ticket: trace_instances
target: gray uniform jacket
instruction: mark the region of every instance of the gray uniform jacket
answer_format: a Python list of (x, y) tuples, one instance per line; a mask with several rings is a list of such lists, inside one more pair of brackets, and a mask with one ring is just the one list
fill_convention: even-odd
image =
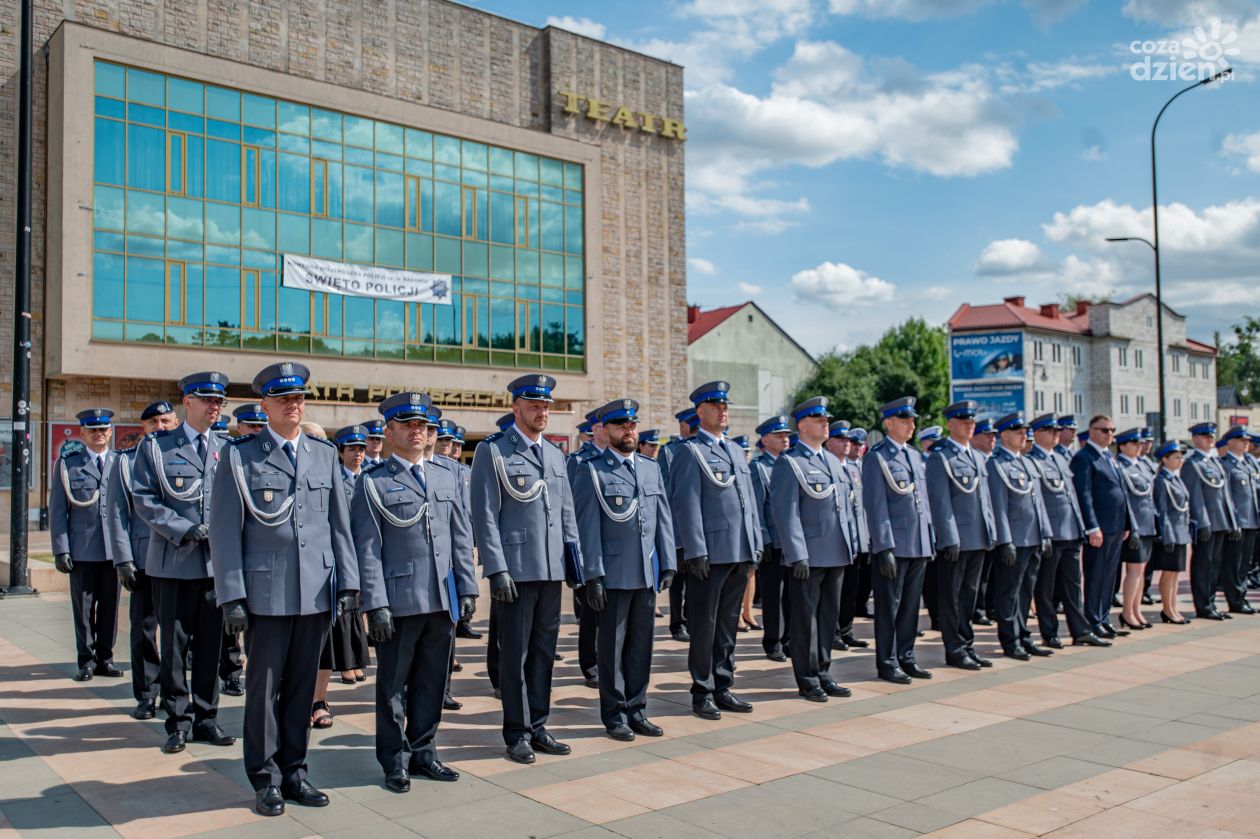
[(998, 529), (997, 544), (1012, 543), (1016, 548), (1038, 546), (1044, 538), (1054, 538), (1042, 497), (1040, 482), (1035, 465), (1023, 457), (1017, 457), (1003, 447), (997, 447), (989, 459), (987, 470), (991, 496), (994, 503), (995, 519)]
[(225, 445), (230, 438), (217, 432), (208, 432), (205, 461), (199, 463), (194, 441), (189, 440), (182, 426), (172, 430), (155, 432), (145, 437), (138, 446), (131, 484), (135, 513), (151, 529), (145, 573), (153, 577), (190, 580), (211, 578), (213, 574), (209, 545), (203, 542), (180, 544), (185, 534), (196, 525), (210, 522), (208, 514), (212, 505), (214, 478)]
[(98, 469), (91, 451), (86, 449), (56, 460), (50, 480), (49, 521), (54, 555), (69, 553), (74, 562), (108, 562), (105, 542), (108, 507), (106, 501), (108, 477), (117, 454), (109, 450), (104, 453), (105, 465), (103, 473)]
[[(601, 455), (584, 458), (574, 473), (574, 501), (584, 567), (584, 580), (603, 576), (605, 588), (627, 590), (648, 588), (659, 589), (660, 574), (665, 571), (676, 571), (675, 544), (671, 513), (660, 469), (653, 459), (633, 454), (633, 470), (609, 451)], [(635, 513), (622, 522), (615, 521), (603, 509), (604, 505), (614, 516), (622, 517), (634, 508)]]
[[(707, 556), (711, 564), (729, 564), (754, 561), (763, 548), (762, 533), (748, 465), (741, 449), (731, 442), (721, 445), (706, 433), (693, 435), (676, 453), (672, 464), (669, 490), (677, 536), (687, 560)], [(715, 481), (730, 484), (721, 487)]]
[[(250, 613), (268, 616), (292, 616), (330, 612), (337, 592), (359, 590), (359, 578), (340, 463), (334, 444), (302, 434), (298, 439), (296, 468), (267, 429), (261, 433), (232, 441), (221, 451), (222, 468), (216, 469), (212, 491), (210, 544), (218, 604), (244, 599)], [(234, 456), (239, 456), (241, 467), (239, 479), (232, 468)]]
[(1190, 495), (1190, 516), (1196, 532), (1205, 529), (1211, 532), (1224, 532), (1236, 529), (1232, 497), (1228, 487), (1228, 477), (1220, 461), (1216, 458), (1205, 456), (1202, 451), (1196, 449), (1186, 457), (1180, 475)]
[(566, 457), (566, 473), (570, 481), (571, 488), (573, 486), (577, 471), (577, 467), (580, 462), (591, 456), (598, 455), (600, 451), (592, 442), (588, 441), (583, 443), (577, 451), (570, 454)]
[(911, 558), (931, 557), (934, 553), (935, 544), (928, 498), (926, 474), (919, 453), (907, 445), (900, 449), (886, 436), (863, 457), (861, 474), (863, 503), (871, 537), (870, 550), (874, 555), (890, 549), (896, 557)]
[(1130, 527), (1139, 536), (1156, 536), (1156, 512), (1153, 499), (1154, 480), (1147, 468), (1139, 459), (1131, 460), (1123, 455), (1117, 455), (1117, 461), (1128, 498), (1130, 513)]
[(108, 560), (117, 566), (132, 561), (140, 571), (145, 569), (150, 533), (149, 526), (134, 511), (130, 485), (130, 480), (137, 448), (117, 451), (106, 490), (105, 501), (108, 512), (106, 522), (105, 549)]
[[(807, 561), (811, 568), (843, 567), (852, 563), (855, 551), (856, 532), (851, 518), (853, 489), (843, 464), (831, 453), (825, 450), (815, 454), (807, 445), (799, 443), (779, 457), (773, 468), (770, 492), (770, 505), (776, 531), (779, 536), (785, 566)], [(826, 498), (813, 497), (824, 492), (830, 492)]]
[(1057, 449), (1048, 455), (1039, 446), (1034, 446), (1028, 457), (1039, 475), (1041, 495), (1050, 525), (1052, 540), (1063, 541), (1082, 539), (1085, 535), (1085, 525), (1072, 477), (1070, 464)]
[[(444, 612), (458, 619), (458, 596), (477, 596), (478, 590), (471, 550), (471, 534), (463, 507), (460, 478), (448, 458), (434, 458), (423, 465), (424, 486), (419, 484), (409, 469), (393, 457), (364, 471), (356, 485), (351, 512), (351, 525), (358, 562), (362, 608), (366, 611), (388, 606), (395, 617)], [(418, 522), (405, 524), (420, 514)]]
[(1236, 457), (1230, 452), (1225, 452), (1220, 459), (1229, 477), (1231, 497), (1238, 527), (1242, 529), (1251, 529), (1260, 528), (1260, 511), (1257, 507), (1257, 500), (1255, 488), (1255, 475), (1246, 459)]
[(1191, 542), (1190, 517), (1189, 509), (1190, 503), (1189, 491), (1178, 474), (1161, 469), (1156, 478), (1153, 495), (1157, 516), (1159, 542), (1164, 544), (1187, 545)]
[(851, 484), (854, 488), (853, 501), (853, 519), (856, 526), (857, 538), (855, 549), (859, 554), (869, 553), (871, 549), (871, 539), (870, 530), (865, 511), (863, 496), (862, 467), (859, 461), (846, 459), (845, 466)]
[(947, 439), (934, 446), (927, 462), (927, 484), (933, 523), (938, 549), (955, 546), (961, 551), (990, 550), (996, 543), (997, 533), (990, 490), (986, 480), (983, 458), (971, 449), (960, 445), (952, 439)]
[[(541, 463), (528, 442), (514, 427), (481, 441), (475, 451), (470, 483), (472, 525), (484, 577), (506, 571), (517, 582), (546, 581), (565, 581), (565, 545), (576, 551), (575, 559), (580, 560), (580, 549), (571, 489), (567, 476), (564, 455), (556, 446), (545, 440), (540, 441)], [(528, 501), (520, 500), (511, 493), (531, 493), (541, 479), (547, 489)], [(496, 458), (504, 471), (501, 479)]]
[(774, 524), (769, 502), (769, 495), (772, 472), (777, 458), (765, 451), (750, 460), (750, 473), (761, 526), (763, 546), (776, 547), (780, 546)]

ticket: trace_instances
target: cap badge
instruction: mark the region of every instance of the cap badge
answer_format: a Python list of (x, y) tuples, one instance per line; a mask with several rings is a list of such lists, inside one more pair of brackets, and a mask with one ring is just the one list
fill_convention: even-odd
[(280, 371), (282, 376), (290, 376), (294, 375), (294, 365), (290, 362), (284, 362), (280, 364)]
[(537, 386), (541, 388), (546, 387), (547, 380), (545, 376), (539, 376), (537, 379)]
[(415, 405), (420, 405), (422, 401), (421, 394), (414, 392), (410, 394), (410, 404)]

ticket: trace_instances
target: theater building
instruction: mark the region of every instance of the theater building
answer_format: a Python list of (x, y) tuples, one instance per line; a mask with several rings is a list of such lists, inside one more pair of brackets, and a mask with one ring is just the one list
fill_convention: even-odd
[[(111, 406), (125, 425), (154, 399), (177, 397), (174, 382), (190, 371), (215, 368), (231, 376), (230, 405), (253, 398), (247, 384), (256, 372), (277, 358), (301, 361), (313, 370), (307, 417), (330, 429), (374, 416), (378, 399), (400, 389), (423, 389), (477, 440), (508, 407), (505, 384), (525, 372), (544, 371), (558, 378), (551, 431), (565, 443), (588, 408), (622, 394), (641, 400), (646, 422), (663, 427), (686, 394), (683, 68), (555, 28), (536, 28), (442, 0), (240, 3), (229, 0), (118, 0), (108, 3), (35, 1), (34, 384), (38, 491), (63, 428), (84, 406)], [(6, 242), (10, 241), (15, 177), (12, 156), (0, 170)], [(13, 253), (5, 248), (0, 326), (11, 329)], [(12, 88), (1, 104), (6, 133), (16, 132), (17, 101)], [(17, 73), (15, 49), (0, 58), (9, 79)]]

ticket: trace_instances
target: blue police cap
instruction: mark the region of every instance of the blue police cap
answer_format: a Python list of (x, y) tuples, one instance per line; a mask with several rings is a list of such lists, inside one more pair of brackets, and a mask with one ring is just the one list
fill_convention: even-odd
[(734, 438), (732, 441), (743, 449), (748, 450), (750, 446), (746, 435), (741, 435)]
[(1127, 443), (1141, 442), (1141, 429), (1136, 427), (1128, 429), (1116, 435), (1115, 440), (1116, 444)]
[(457, 435), (456, 432), (456, 427), (453, 421), (446, 419), (439, 420), (438, 428), (437, 439), (455, 439)]
[(847, 420), (837, 420), (829, 424), (829, 437), (834, 438), (838, 437), (848, 439), (848, 435), (852, 425)]
[(1057, 429), (1058, 427), (1056, 416), (1052, 413), (1047, 413), (1035, 417), (1029, 425), (1032, 430), (1040, 430)]
[(1089, 438), (1089, 430), (1085, 429), (1077, 433), (1077, 438), (1080, 443), (1085, 443)]
[(690, 422), (697, 414), (696, 410), (694, 406), (689, 406), (675, 413), (675, 417), (680, 423), (685, 422)]
[(939, 440), (942, 435), (942, 427), (933, 425), (921, 430), (917, 435), (917, 439), (921, 442), (931, 442)]
[(146, 420), (175, 411), (173, 407), (168, 401), (160, 400), (152, 403), (144, 409), (140, 416), (141, 420)]
[(430, 426), (439, 427), (442, 414), (442, 410), (437, 406), (433, 404), (430, 398), (427, 408), (427, 421)]
[(1034, 433), (1030, 426), (1026, 431), (1026, 439), (1029, 441), (1034, 441), (1035, 439)]
[(995, 428), (998, 432), (1009, 430), (1017, 430), (1024, 429), (1026, 425), (1022, 412), (1013, 412), (997, 420), (995, 424)]
[(944, 416), (948, 419), (974, 419), (978, 411), (978, 403), (974, 400), (961, 400), (946, 407), (944, 411)]
[(1228, 441), (1224, 439), (1217, 439), (1213, 444), (1216, 449), (1221, 449), (1226, 446)]
[(1215, 422), (1207, 421), (1189, 427), (1190, 433), (1197, 436), (1215, 436), (1217, 432), (1217, 427)]
[(109, 427), (112, 423), (111, 417), (115, 414), (112, 410), (104, 408), (91, 408), (80, 411), (76, 415), (81, 427), (91, 428), (98, 427)]
[(229, 381), (227, 376), (221, 372), (207, 371), (188, 375), (179, 380), (178, 385), (184, 395), (213, 398), (225, 398), (227, 385)]
[(1223, 434), (1221, 438), (1222, 442), (1240, 438), (1246, 439), (1248, 435), (1246, 426), (1240, 425), (1232, 425), (1230, 429)]
[(1070, 429), (1074, 430), (1078, 427), (1074, 415), (1070, 414), (1059, 415), (1056, 423), (1058, 428), (1066, 430)]
[(918, 416), (915, 408), (916, 398), (912, 396), (905, 396), (884, 404), (881, 408), (881, 415), (885, 418), (894, 417), (913, 418)]
[(789, 435), (789, 447), (795, 447), (799, 442), (799, 438), (798, 433), (794, 432)]
[(727, 403), (730, 387), (729, 382), (721, 381), (713, 381), (704, 384), (695, 389), (689, 397), (694, 405), (698, 406), (703, 403), (708, 402)]
[(246, 403), (234, 409), (232, 414), (238, 423), (267, 424), (268, 418), (260, 403)]
[(698, 413), (693, 415), (687, 420), (689, 428), (693, 429), (697, 429), (700, 425), (700, 421)]
[(360, 423), (366, 430), (366, 436), (369, 438), (384, 438), (385, 425), (383, 420), (377, 418), (373, 418)]
[(1183, 445), (1178, 440), (1171, 440), (1166, 442), (1155, 451), (1155, 455), (1159, 460), (1171, 454), (1178, 453), (1184, 453), (1185, 449)]
[(637, 401), (630, 399), (616, 399), (598, 408), (598, 421), (603, 424), (633, 422), (638, 422), (637, 412), (640, 405)]
[(219, 417), (221, 418), (212, 423), (210, 430), (219, 431), (227, 430), (230, 422), (225, 418)]
[(556, 385), (556, 381), (553, 377), (543, 374), (530, 374), (520, 377), (511, 382), (508, 387), (514, 399), (523, 399), (537, 401), (553, 402), (552, 393)]
[(789, 420), (787, 416), (783, 415), (779, 415), (768, 418), (756, 427), (755, 432), (759, 435), (763, 436), (769, 434), (789, 431)]
[(383, 400), (378, 406), (378, 410), (387, 422), (391, 420), (403, 421), (424, 420), (428, 423), (431, 400), (427, 394), (420, 392), (408, 392), (404, 391), (390, 396)]
[(600, 424), (599, 416), (600, 406), (596, 406), (586, 413), (584, 417), (587, 423), (592, 426)]
[(496, 421), (496, 425), (500, 430), (504, 430), (513, 425), (515, 421), (514, 413), (510, 412), (503, 415)]
[(455, 441), (462, 445), (465, 440), (466, 428), (462, 426), (455, 426)]
[(1141, 427), (1140, 432), (1141, 440), (1146, 441), (1153, 441), (1154, 437), (1152, 429), (1148, 427)]
[(993, 419), (989, 417), (985, 417), (977, 420), (973, 435), (995, 433), (995, 429), (993, 423)]
[(335, 432), (333, 440), (339, 448), (351, 445), (366, 445), (367, 439), (367, 429), (362, 425), (357, 424), (343, 427)]
[(577, 432), (585, 434), (592, 434), (592, 424), (588, 421), (585, 420), (577, 425)]
[(1248, 441), (1254, 445), (1260, 445), (1260, 433), (1253, 432), (1249, 432), (1247, 435)]
[(796, 405), (792, 413), (793, 418), (798, 422), (804, 418), (815, 417), (822, 417), (830, 419), (831, 415), (828, 408), (829, 401), (827, 396), (815, 396)]
[(262, 396), (278, 396), (308, 393), (306, 385), (310, 377), (309, 369), (303, 364), (299, 362), (286, 361), (272, 364), (266, 367), (255, 376), (252, 382), (253, 391)]
[(644, 444), (659, 445), (659, 429), (649, 429), (640, 433), (638, 439), (640, 444)]

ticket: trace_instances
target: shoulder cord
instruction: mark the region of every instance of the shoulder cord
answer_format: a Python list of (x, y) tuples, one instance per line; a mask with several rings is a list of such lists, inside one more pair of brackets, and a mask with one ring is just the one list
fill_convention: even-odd
[(401, 518), (391, 512), (385, 507), (373, 480), (367, 476), (365, 490), (369, 499), (382, 518), (394, 527), (404, 529), (412, 527), (424, 519), (426, 526), (426, 532), (431, 536), (432, 531), (429, 510), (429, 502), (422, 503), (416, 514), (407, 519)]
[(1066, 492), (1066, 481), (1060, 472), (1059, 478), (1060, 482), (1057, 488), (1050, 480), (1041, 461), (1028, 455), (1025, 460), (1032, 463), (1040, 478), (1043, 487), (1049, 492), (1055, 494), (1061, 494)]
[(734, 465), (730, 477), (724, 481), (718, 479), (698, 449), (698, 444), (693, 442), (694, 438), (688, 438), (691, 452), (700, 466), (701, 474), (705, 476), (710, 483), (721, 489), (728, 488), (734, 484), (736, 477)]
[(795, 458), (789, 456), (785, 453), (784, 455), (802, 491), (809, 497), (815, 500), (825, 500), (837, 495), (837, 486), (833, 478), (825, 491), (817, 491), (807, 482), (803, 473)]
[(603, 488), (592, 461), (586, 461), (593, 487), (593, 492), (605, 516), (615, 523), (623, 523), (638, 515), (640, 510), (639, 500), (637, 494), (623, 512), (613, 512), (603, 494)]
[(151, 454), (154, 464), (154, 470), (161, 488), (164, 495), (179, 501), (195, 500), (203, 486), (203, 478), (196, 479), (188, 489), (183, 491), (177, 491), (170, 486), (164, 471), (164, 464), (162, 454), (156, 438), (150, 438)]
[(541, 497), (549, 525), (552, 521), (551, 506), (548, 487), (545, 478), (540, 478), (527, 490), (519, 490), (512, 486), (506, 472), (506, 464), (496, 445), (491, 444), (490, 449), (493, 464), (501, 489), (506, 491), (511, 498), (520, 503), (530, 503)]
[(870, 454), (877, 458), (884, 477), (889, 489), (899, 495), (909, 495), (916, 491), (916, 484), (912, 479), (905, 488), (899, 487), (892, 475), (886, 459), (878, 452), (873, 452)]
[(1153, 481), (1144, 491), (1137, 488), (1134, 484), (1132, 479), (1128, 473), (1127, 469), (1121, 468), (1120, 472), (1129, 491), (1133, 495), (1140, 498), (1150, 497), (1153, 489)]
[(238, 448), (236, 445), (230, 447), (229, 455), (231, 470), (234, 476), (239, 495), (244, 506), (259, 524), (270, 527), (276, 527), (285, 523), (292, 515), (296, 496), (296, 492), (288, 497), (275, 512), (269, 513), (259, 510), (253, 501), (247, 486), (243, 467)]
[(753, 466), (757, 469), (764, 492), (768, 493), (770, 488), (771, 480), (770, 472), (761, 461), (754, 461)]
[(129, 461), (125, 454), (120, 454), (120, 469), (123, 489), (130, 503), (132, 496), (132, 490), (130, 485), (131, 477), (131, 467)]
[(1200, 479), (1207, 485), (1214, 489), (1220, 489), (1224, 484), (1224, 478), (1214, 480), (1205, 475), (1202, 466), (1202, 461), (1207, 460), (1206, 456), (1190, 461)]
[(75, 498), (71, 491), (69, 480), (68, 467), (63, 459), (60, 463), (61, 482), (68, 501), (73, 507), (80, 508), (84, 508), (92, 506), (97, 503), (100, 497), (100, 489), (99, 485), (91, 497), (86, 500), (81, 501)]
[(1171, 480), (1165, 480), (1165, 488), (1170, 502), (1174, 510), (1178, 512), (1186, 512), (1189, 505), (1189, 495), (1187, 491), (1185, 500), (1179, 506), (1175, 493), (1173, 492)]
[(963, 494), (972, 494), (978, 489), (980, 482), (980, 476), (976, 475), (976, 481), (969, 487), (962, 484), (955, 475), (950, 464), (950, 458), (943, 454), (940, 455), (947, 476), (953, 485)]
[(1002, 463), (997, 463), (995, 467), (1000, 479), (1009, 491), (1019, 496), (1024, 496), (1029, 494), (1032, 490), (1034, 485), (1030, 482), (1028, 488), (1021, 490), (1017, 489), (1011, 484), (1008, 476), (1002, 468)]

